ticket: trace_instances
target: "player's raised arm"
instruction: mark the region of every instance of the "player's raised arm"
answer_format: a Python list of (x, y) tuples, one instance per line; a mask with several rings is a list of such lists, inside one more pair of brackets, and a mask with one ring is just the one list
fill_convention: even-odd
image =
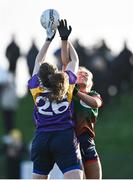
[(40, 66), (45, 60), (46, 55), (50, 44), (54, 37), (56, 32), (54, 31), (56, 30), (52, 30), (51, 25), (52, 24), (50, 24), (46, 31), (47, 37), (44, 44), (38, 54), (36, 58), (34, 67), (33, 74), (32, 75), (36, 74), (39, 70)]
[(58, 28), (59, 33), (62, 41), (61, 42), (61, 56), (63, 67), (62, 67), (64, 71), (66, 68), (66, 67), (70, 60), (69, 57), (69, 49), (68, 38), (72, 30), (71, 26), (70, 25), (68, 29), (67, 25), (67, 21), (65, 20), (61, 20), (59, 25)]
[(67, 27), (67, 21), (65, 20), (61, 20), (60, 23), (59, 27), (58, 25), (58, 30), (62, 41), (61, 48), (61, 57), (63, 65), (63, 70), (70, 70), (76, 74), (78, 70), (79, 63), (79, 59), (76, 51), (73, 46), (68, 40), (68, 38), (72, 30), (71, 26)]
[(66, 70), (70, 70), (71, 71), (75, 73), (73, 74), (77, 74), (79, 66), (79, 59), (76, 51), (73, 45), (71, 44), (73, 43), (68, 42), (69, 44), (69, 48), (70, 60), (66, 68)]

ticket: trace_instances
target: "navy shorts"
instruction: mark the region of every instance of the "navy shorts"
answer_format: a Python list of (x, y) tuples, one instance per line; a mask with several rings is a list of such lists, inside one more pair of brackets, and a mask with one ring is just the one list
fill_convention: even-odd
[(98, 156), (95, 146), (94, 140), (91, 138), (88, 132), (85, 132), (79, 136), (78, 139), (80, 143), (80, 149), (83, 162), (97, 160)]
[(33, 173), (44, 175), (48, 175), (50, 171), (51, 171), (53, 167), (55, 162), (56, 162), (60, 170), (64, 173), (71, 170), (76, 169), (81, 169), (81, 165), (80, 163), (81, 161), (79, 155), (79, 147), (77, 141), (77, 137), (76, 139), (75, 133), (73, 129), (67, 129), (62, 131), (48, 132), (40, 132), (36, 134), (32, 142), (31, 153), (31, 159), (33, 162)]

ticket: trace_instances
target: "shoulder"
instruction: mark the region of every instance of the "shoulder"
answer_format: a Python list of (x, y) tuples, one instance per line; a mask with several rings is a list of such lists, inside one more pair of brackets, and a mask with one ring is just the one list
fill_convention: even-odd
[(39, 86), (39, 79), (38, 74), (35, 74), (35, 75), (31, 77), (28, 81), (28, 86), (31, 90), (31, 88), (35, 88), (35, 87)]

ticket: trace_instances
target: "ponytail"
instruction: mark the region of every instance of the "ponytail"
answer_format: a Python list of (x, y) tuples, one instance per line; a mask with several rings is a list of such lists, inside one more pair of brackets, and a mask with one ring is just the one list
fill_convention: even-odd
[(52, 91), (51, 93), (50, 91), (49, 98), (52, 102), (53, 101), (61, 101), (63, 98), (65, 94), (66, 90), (65, 82), (65, 78), (63, 73), (56, 73), (54, 74), (49, 76), (49, 79), (50, 87)]

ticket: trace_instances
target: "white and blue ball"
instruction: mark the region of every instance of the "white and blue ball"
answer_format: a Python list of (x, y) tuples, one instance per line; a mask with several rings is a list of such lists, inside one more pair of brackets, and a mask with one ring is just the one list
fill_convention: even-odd
[(42, 24), (43, 28), (47, 29), (50, 22), (51, 24), (52, 22), (52, 30), (56, 30), (59, 24), (60, 17), (58, 12), (54, 9), (48, 9), (44, 11), (43, 11), (40, 18), (41, 26)]

